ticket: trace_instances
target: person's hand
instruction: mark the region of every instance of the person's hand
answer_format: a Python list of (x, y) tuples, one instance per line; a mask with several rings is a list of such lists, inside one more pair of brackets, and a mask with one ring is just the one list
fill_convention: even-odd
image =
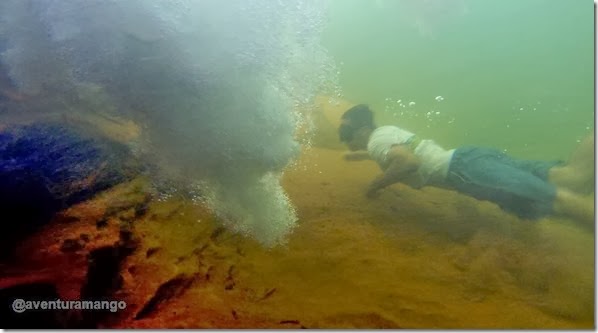
[(350, 152), (346, 153), (343, 154), (343, 159), (346, 161), (355, 161), (356, 159), (356, 157), (354, 153)]

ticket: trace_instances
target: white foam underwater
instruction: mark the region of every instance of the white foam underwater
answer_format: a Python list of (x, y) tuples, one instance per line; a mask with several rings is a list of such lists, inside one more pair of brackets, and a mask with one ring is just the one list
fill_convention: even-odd
[(13, 80), (22, 92), (42, 98), (45, 102), (37, 112), (111, 112), (143, 124), (143, 138), (139, 144), (146, 160), (160, 166), (161, 174), (189, 183), (199, 181), (206, 184), (205, 201), (232, 229), (253, 236), (265, 245), (278, 244), (291, 231), (297, 217), (279, 181), (285, 167), (298, 154), (299, 146), (294, 136), (300, 117), (296, 110), (308, 107), (316, 94), (334, 85), (336, 69), (319, 40), (325, 22), (327, 3), (320, 0), (188, 0), (153, 1), (149, 0), (3, 0), (0, 5), (0, 37), (6, 46), (0, 58)]

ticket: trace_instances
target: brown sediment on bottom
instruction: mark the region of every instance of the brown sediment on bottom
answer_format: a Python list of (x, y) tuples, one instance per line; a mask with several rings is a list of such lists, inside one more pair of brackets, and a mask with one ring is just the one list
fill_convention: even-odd
[(286, 172), (283, 183), (298, 212), (299, 223), (285, 245), (267, 250), (252, 240), (222, 228), (208, 210), (181, 199), (162, 202), (149, 199), (143, 178), (121, 185), (95, 198), (62, 212), (53, 222), (20, 244), (14, 263), (3, 265), (0, 287), (5, 289), (42, 283), (53, 285), (61, 298), (73, 299), (106, 297), (127, 302), (127, 309), (113, 314), (106, 314), (94, 321), (88, 316), (74, 316), (59, 323), (65, 327), (83, 326), (121, 328), (518, 328), (593, 328), (594, 298), (593, 235), (564, 220), (523, 221), (505, 213), (491, 203), (478, 201), (449, 191), (428, 188), (418, 191), (398, 184), (388, 189), (375, 200), (367, 199), (363, 193), (368, 182), (379, 171), (372, 162), (345, 162), (340, 151), (312, 148), (305, 151), (296, 167)]

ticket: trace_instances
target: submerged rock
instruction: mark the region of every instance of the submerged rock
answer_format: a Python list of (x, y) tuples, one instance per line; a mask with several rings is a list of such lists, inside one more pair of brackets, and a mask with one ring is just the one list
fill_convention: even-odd
[(9, 127), (0, 131), (0, 208), (9, 218), (3, 223), (1, 236), (3, 251), (10, 248), (19, 237), (32, 231), (49, 221), (55, 213), (71, 205), (88, 199), (97, 193), (125, 180), (136, 174), (139, 169), (133, 164), (128, 147), (104, 138), (95, 137), (78, 129), (55, 123), (38, 123), (34, 124)]

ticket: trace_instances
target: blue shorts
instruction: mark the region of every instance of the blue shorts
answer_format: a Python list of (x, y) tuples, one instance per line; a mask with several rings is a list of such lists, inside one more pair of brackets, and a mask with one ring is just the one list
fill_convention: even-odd
[(450, 163), (446, 181), (450, 187), (460, 192), (474, 197), (481, 200), (493, 201), (503, 209), (523, 218), (535, 219), (550, 214), (556, 194), (556, 187), (548, 181), (548, 175), (549, 169), (562, 163), (561, 161), (536, 161), (515, 159), (496, 149), (466, 146), (455, 150)]

